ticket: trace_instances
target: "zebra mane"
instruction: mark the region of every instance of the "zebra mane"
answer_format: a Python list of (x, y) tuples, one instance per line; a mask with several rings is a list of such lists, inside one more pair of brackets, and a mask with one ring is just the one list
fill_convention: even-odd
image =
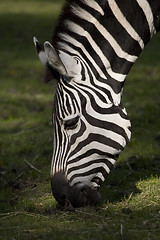
[[(98, 1), (92, 0), (67, 0), (64, 6), (60, 15), (58, 23), (54, 32), (52, 42), (54, 46), (58, 51), (59, 47), (57, 44), (59, 40), (60, 42), (60, 34), (65, 32), (66, 33), (70, 32), (70, 31), (66, 24), (65, 25), (66, 21), (76, 22), (80, 27), (83, 23), (82, 18), (76, 18), (78, 17), (74, 14), (78, 6), (79, 7), (87, 11), (89, 8), (90, 12), (93, 12), (94, 17), (98, 17), (98, 15), (104, 15), (103, 10), (97, 2)], [(102, 6), (104, 5), (106, 0), (101, 0), (100, 2)]]

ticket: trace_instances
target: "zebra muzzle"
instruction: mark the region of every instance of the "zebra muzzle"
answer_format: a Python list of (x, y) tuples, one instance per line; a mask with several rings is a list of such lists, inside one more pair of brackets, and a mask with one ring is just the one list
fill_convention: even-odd
[(83, 207), (87, 205), (95, 205), (100, 201), (101, 197), (101, 196), (96, 189), (92, 189), (91, 187), (87, 186), (83, 186), (83, 188), (79, 188), (75, 186), (70, 186), (65, 177), (65, 174), (62, 172), (58, 172), (60, 173), (55, 173), (51, 180), (51, 183), (53, 195), (57, 202), (62, 206), (66, 206), (70, 204), (74, 207)]

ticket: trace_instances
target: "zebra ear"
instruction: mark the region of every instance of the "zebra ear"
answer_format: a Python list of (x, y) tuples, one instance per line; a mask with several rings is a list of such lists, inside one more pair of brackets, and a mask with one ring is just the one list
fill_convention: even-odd
[(65, 67), (59, 56), (51, 44), (47, 41), (44, 44), (44, 48), (46, 56), (50, 65), (54, 68), (62, 75), (67, 75), (67, 72)]
[(63, 75), (63, 79), (68, 82), (69, 82), (73, 79), (75, 80), (80, 78), (81, 68), (78, 60), (74, 57), (64, 51), (60, 50), (57, 53), (51, 44), (48, 41), (44, 43), (44, 49), (49, 63), (52, 67), (58, 71), (60, 75)]
[(49, 66), (48, 59), (46, 55), (46, 53), (44, 49), (44, 45), (39, 42), (35, 36), (33, 39), (37, 55), (38, 55), (41, 62), (41, 63), (45, 65), (45, 71), (44, 75), (43, 82), (46, 83), (52, 80), (52, 79), (56, 79), (59, 80), (60, 76), (60, 75), (56, 69), (51, 69), (53, 68)]
[(48, 61), (44, 50), (44, 46), (38, 41), (36, 37), (33, 38), (33, 39), (35, 46), (36, 52), (39, 57), (40, 60), (42, 64), (45, 64), (43, 65), (47, 64), (47, 60)]
[(69, 77), (70, 81), (72, 79), (74, 79), (75, 82), (81, 75), (81, 66), (80, 62), (76, 56), (72, 56), (64, 51), (60, 50), (59, 52), (59, 56), (61, 59), (63, 63), (64, 64), (67, 71), (67, 72), (66, 76)]

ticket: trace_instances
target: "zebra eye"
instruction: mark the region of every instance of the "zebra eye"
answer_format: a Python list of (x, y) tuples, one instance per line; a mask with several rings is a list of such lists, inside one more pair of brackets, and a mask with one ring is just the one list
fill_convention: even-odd
[(66, 120), (64, 120), (64, 128), (65, 130), (74, 129), (76, 128), (79, 120), (79, 116), (76, 116), (76, 117)]

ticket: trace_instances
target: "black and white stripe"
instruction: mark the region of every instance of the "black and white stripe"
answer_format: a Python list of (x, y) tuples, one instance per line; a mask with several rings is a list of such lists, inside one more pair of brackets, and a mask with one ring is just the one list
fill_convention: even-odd
[(104, 180), (114, 165), (119, 154), (123, 151), (131, 136), (130, 123), (125, 109), (121, 103), (124, 82), (126, 77), (132, 66), (145, 46), (159, 29), (160, 25), (160, 2), (155, 0), (77, 0), (78, 1), (68, 0), (61, 16), (52, 41), (54, 48), (47, 42), (44, 45), (46, 62), (51, 67), (53, 72), (59, 72), (59, 78), (55, 95), (54, 104), (54, 114), (53, 118), (54, 126), (54, 150), (51, 171), (51, 176), (54, 178), (55, 173), (63, 173), (68, 184), (74, 188), (82, 189), (86, 186), (96, 190)]

